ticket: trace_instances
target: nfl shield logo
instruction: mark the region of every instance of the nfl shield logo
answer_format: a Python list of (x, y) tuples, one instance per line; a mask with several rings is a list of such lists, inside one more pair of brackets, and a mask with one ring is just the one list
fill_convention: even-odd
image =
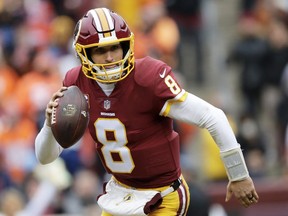
[(106, 110), (110, 109), (111, 106), (111, 102), (109, 100), (105, 100), (104, 103), (104, 107)]

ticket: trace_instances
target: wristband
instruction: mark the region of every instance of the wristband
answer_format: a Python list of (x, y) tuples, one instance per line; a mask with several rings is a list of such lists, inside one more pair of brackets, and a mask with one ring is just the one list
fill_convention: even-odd
[(239, 146), (238, 148), (232, 149), (224, 152), (220, 152), (220, 155), (225, 167), (227, 175), (228, 175), (229, 181), (239, 181), (249, 177), (249, 173), (247, 168), (246, 165), (242, 151)]

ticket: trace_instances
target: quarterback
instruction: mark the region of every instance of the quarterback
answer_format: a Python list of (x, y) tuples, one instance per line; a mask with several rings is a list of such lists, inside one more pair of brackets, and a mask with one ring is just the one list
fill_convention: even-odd
[(258, 196), (252, 180), (249, 175), (241, 149), (223, 111), (181, 88), (170, 67), (165, 63), (147, 56), (141, 59), (134, 59), (134, 36), (124, 19), (116, 13), (106, 8), (97, 8), (90, 10), (80, 19), (75, 28), (73, 45), (82, 64), (68, 71), (63, 81), (63, 85), (51, 98), (46, 109), (46, 120), (35, 141), (35, 152), (40, 163), (45, 164), (52, 162), (60, 155), (63, 149), (54, 138), (51, 131), (51, 116), (52, 108), (57, 106), (57, 98), (61, 97), (68, 86), (75, 85), (79, 87), (84, 94), (88, 95), (90, 107), (90, 119), (88, 129), (94, 141), (99, 156), (106, 170), (112, 177), (105, 186), (105, 190), (97, 199), (99, 206), (103, 209), (102, 216), (119, 215), (139, 215), (162, 216), (185, 215), (189, 204), (189, 190), (184, 178), (181, 174), (179, 136), (173, 129), (172, 124), (173, 119), (196, 125), (209, 131), (219, 148), (221, 157), (229, 179), (226, 198), (227, 202), (234, 195), (243, 206), (247, 207), (258, 202)]

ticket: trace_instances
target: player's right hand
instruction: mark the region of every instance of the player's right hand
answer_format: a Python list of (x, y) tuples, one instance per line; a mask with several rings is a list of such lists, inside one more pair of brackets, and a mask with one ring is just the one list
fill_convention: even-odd
[(63, 87), (65, 86), (62, 87), (52, 95), (52, 97), (48, 103), (45, 111), (46, 122), (47, 126), (51, 127), (51, 116), (53, 108), (58, 106), (57, 98), (64, 96), (63, 91), (67, 90), (67, 87)]

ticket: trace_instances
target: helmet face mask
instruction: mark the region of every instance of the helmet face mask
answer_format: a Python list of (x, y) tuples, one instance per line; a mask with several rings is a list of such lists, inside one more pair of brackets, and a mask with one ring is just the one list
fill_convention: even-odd
[[(134, 69), (134, 34), (130, 31), (128, 26), (122, 17), (106, 8), (96, 8), (88, 11), (86, 15), (78, 22), (75, 28), (73, 45), (82, 64), (82, 70), (87, 77), (103, 83), (113, 83), (124, 79)], [(121, 60), (106, 64), (94, 63), (91, 59), (89, 50), (93, 47), (100, 47), (113, 45), (114, 44), (120, 44), (123, 50), (123, 57)], [(107, 69), (113, 65), (117, 65), (118, 66), (111, 69)]]

